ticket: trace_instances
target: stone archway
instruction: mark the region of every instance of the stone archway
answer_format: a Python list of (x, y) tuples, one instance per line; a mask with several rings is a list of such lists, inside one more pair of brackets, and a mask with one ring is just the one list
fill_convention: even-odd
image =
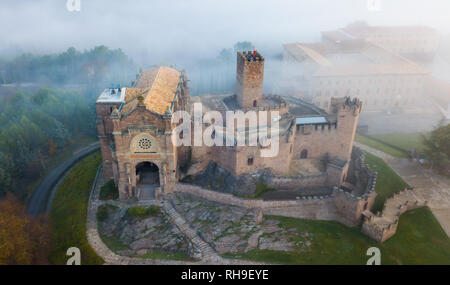
[(147, 161), (143, 161), (145, 162), (138, 163), (135, 168), (136, 174), (136, 180), (137, 198), (140, 200), (151, 200), (155, 199), (156, 189), (160, 187), (160, 171), (158, 166), (154, 163)]

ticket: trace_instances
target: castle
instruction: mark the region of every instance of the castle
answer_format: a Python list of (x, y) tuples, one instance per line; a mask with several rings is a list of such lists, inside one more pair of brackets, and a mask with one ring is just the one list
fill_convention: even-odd
[[(174, 191), (182, 185), (180, 181), (188, 181), (217, 192), (226, 192), (241, 196), (251, 197), (254, 193), (256, 184), (260, 182), (279, 190), (262, 197), (266, 200), (319, 200), (312, 203), (310, 215), (317, 218), (336, 219), (350, 225), (360, 224), (362, 212), (370, 208), (375, 196), (374, 190), (375, 176), (361, 161), (362, 153), (352, 151), (356, 128), (362, 104), (358, 99), (342, 98), (332, 98), (328, 111), (298, 99), (263, 93), (264, 64), (265, 58), (257, 51), (237, 52), (236, 85), (236, 94), (204, 95), (190, 98), (186, 72), (167, 67), (160, 67), (147, 71), (140, 71), (129, 87), (108, 88), (101, 93), (96, 103), (98, 136), (101, 144), (105, 179), (113, 179), (118, 187), (121, 200), (146, 199), (156, 199)], [(276, 121), (279, 129), (277, 138), (279, 143), (278, 154), (269, 158), (260, 154), (267, 148), (258, 141), (257, 145), (252, 145), (176, 146), (171, 139), (178, 125), (172, 122), (172, 116), (177, 111), (193, 112), (193, 103), (202, 103), (203, 112), (216, 111), (222, 114), (230, 112), (270, 111), (279, 113), (276, 117), (270, 116), (264, 123), (269, 130)], [(254, 130), (247, 124), (244, 128), (233, 128), (234, 135), (241, 134), (248, 139)], [(221, 134), (225, 141), (230, 134), (217, 127), (212, 135)], [(205, 130), (211, 123), (203, 123), (201, 127)], [(309, 208), (302, 205), (303, 212)], [(269, 212), (278, 213), (272, 208)]]

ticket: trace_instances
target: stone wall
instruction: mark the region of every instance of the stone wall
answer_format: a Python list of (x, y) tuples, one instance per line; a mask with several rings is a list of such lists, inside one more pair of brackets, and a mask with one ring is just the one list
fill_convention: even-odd
[(264, 182), (270, 187), (278, 189), (283, 188), (290, 188), (292, 189), (306, 187), (323, 186), (327, 184), (327, 178), (328, 176), (326, 172), (322, 173), (316, 174), (315, 175), (301, 176), (294, 177), (286, 176), (279, 176), (267, 177)]
[(361, 216), (364, 205), (372, 204), (375, 197), (374, 193), (363, 197), (357, 197), (346, 193), (342, 190), (338, 188), (333, 189), (332, 195), (305, 197), (300, 197), (296, 200), (278, 200), (269, 201), (261, 199), (240, 198), (233, 195), (204, 189), (194, 185), (178, 183), (175, 188), (175, 191), (186, 193), (220, 203), (247, 208), (252, 208), (261, 209), (264, 215), (275, 215), (299, 218), (321, 220), (335, 220), (350, 226), (356, 226), (362, 222)]
[[(416, 200), (414, 202), (410, 201), (407, 201), (399, 205), (396, 208), (394, 214), (391, 209), (387, 210), (385, 206), (389, 203), (386, 201), (383, 211), (377, 215), (375, 215), (372, 213), (365, 217), (362, 227), (362, 232), (378, 242), (383, 242), (393, 236), (396, 232), (398, 226), (400, 215), (409, 210), (415, 209), (419, 207), (427, 206), (428, 204), (426, 201), (422, 203)], [(397, 196), (401, 195), (407, 191), (413, 191), (411, 190), (405, 190), (398, 194), (394, 195), (393, 200)]]

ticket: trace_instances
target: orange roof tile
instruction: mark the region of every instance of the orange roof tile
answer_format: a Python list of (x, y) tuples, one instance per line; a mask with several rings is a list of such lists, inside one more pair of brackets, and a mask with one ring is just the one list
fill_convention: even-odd
[(165, 111), (170, 108), (174, 99), (177, 89), (180, 78), (181, 73), (174, 69), (166, 67), (160, 67), (155, 79), (149, 92), (147, 96), (144, 101), (148, 109), (152, 110), (159, 114), (164, 114)]
[(122, 108), (122, 113), (127, 113), (133, 110), (137, 106), (138, 102), (136, 98), (141, 94), (144, 98), (144, 103), (147, 109), (159, 114), (164, 114), (166, 110), (170, 109), (176, 93), (181, 73), (174, 69), (163, 66), (155, 69), (143, 72), (136, 85), (136, 88), (127, 88), (125, 99), (125, 103)]

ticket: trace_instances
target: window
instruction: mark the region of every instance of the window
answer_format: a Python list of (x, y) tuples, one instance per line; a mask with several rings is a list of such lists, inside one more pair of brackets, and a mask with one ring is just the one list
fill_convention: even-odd
[(139, 140), (138, 144), (140, 148), (146, 150), (150, 149), (152, 145), (150, 140), (146, 138), (143, 138)]
[(301, 151), (300, 158), (302, 159), (306, 159), (308, 155), (308, 151), (305, 149)]
[(248, 165), (253, 165), (254, 161), (254, 158), (252, 157), (248, 157)]
[(253, 103), (253, 107), (257, 107), (257, 100), (254, 100)]

